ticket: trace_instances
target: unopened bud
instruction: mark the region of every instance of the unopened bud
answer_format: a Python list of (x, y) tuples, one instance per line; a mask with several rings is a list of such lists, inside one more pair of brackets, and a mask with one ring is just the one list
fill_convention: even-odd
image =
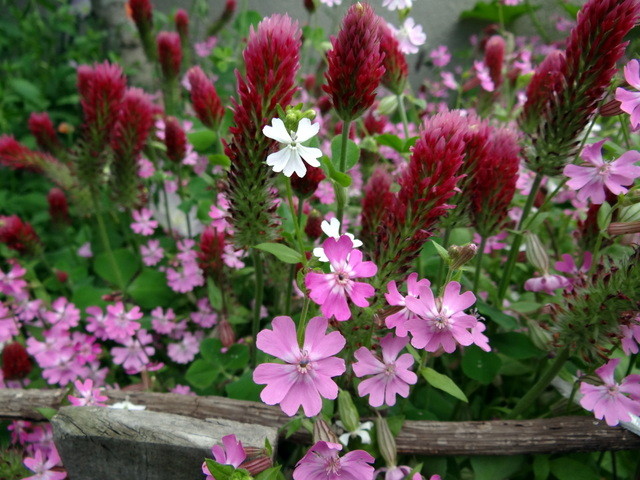
[(247, 453), (247, 459), (238, 467), (246, 470), (254, 477), (273, 466), (273, 463), (270, 457), (263, 450), (259, 455), (251, 457), (245, 448), (245, 453)]
[(610, 117), (620, 115), (624, 113), (621, 109), (621, 101), (613, 99), (602, 105), (599, 109), (599, 114), (604, 117)]
[(477, 245), (473, 243), (469, 243), (461, 246), (454, 245), (449, 247), (448, 251), (451, 261), (451, 270), (458, 270), (472, 259), (474, 258), (477, 253), (478, 249)]
[(537, 235), (528, 232), (525, 236), (526, 253), (528, 261), (540, 271), (546, 273), (549, 269), (549, 259), (547, 254)]
[(32, 371), (32, 363), (28, 354), (25, 348), (22, 344), (17, 342), (6, 345), (2, 351), (2, 372), (5, 380), (19, 380), (24, 378)]
[(640, 233), (640, 221), (635, 221), (631, 222), (611, 222), (607, 228), (607, 233), (610, 235), (620, 235)]
[(315, 12), (316, 10), (315, 0), (303, 0), (303, 4), (306, 10), (311, 14)]
[(392, 467), (396, 465), (397, 457), (397, 451), (395, 439), (389, 428), (386, 418), (379, 415), (376, 419), (376, 429), (379, 451), (385, 460), (387, 467)]
[(360, 424), (360, 417), (356, 407), (348, 391), (344, 390), (341, 390), (338, 397), (338, 409), (340, 418), (347, 431), (352, 432), (356, 431)]
[(536, 347), (542, 350), (547, 351), (552, 338), (551, 332), (542, 328), (538, 322), (531, 320), (527, 320), (527, 324), (529, 332), (529, 336)]
[(226, 318), (219, 323), (218, 327), (218, 331), (220, 340), (224, 347), (227, 348), (231, 347), (236, 341), (236, 336), (232, 326)]
[(314, 444), (320, 441), (323, 441), (331, 443), (340, 443), (337, 436), (325, 420), (320, 418), (316, 418), (313, 427), (313, 440)]

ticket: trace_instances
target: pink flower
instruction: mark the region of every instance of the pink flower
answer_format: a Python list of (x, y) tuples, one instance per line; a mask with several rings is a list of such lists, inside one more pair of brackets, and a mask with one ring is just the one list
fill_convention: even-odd
[(293, 473), (293, 480), (374, 480), (374, 469), (370, 464), (376, 461), (370, 454), (362, 450), (355, 450), (339, 458), (338, 454), (343, 445), (321, 441), (310, 448), (306, 455), (298, 462)]
[(65, 297), (60, 297), (53, 302), (51, 307), (53, 311), (48, 311), (43, 314), (44, 319), (53, 326), (67, 330), (78, 325), (80, 318), (80, 310), (76, 308), (74, 304), (70, 303)]
[(491, 78), (489, 70), (485, 63), (481, 61), (476, 60), (474, 63), (474, 70), (475, 68), (477, 78), (480, 82), (481, 87), (488, 92), (493, 92), (495, 89), (495, 84)]
[[(405, 297), (400, 294), (394, 281), (392, 281), (387, 284), (388, 293), (384, 294), (388, 303), (393, 306), (402, 306), (403, 308), (395, 314), (390, 315), (385, 319), (385, 323), (388, 328), (396, 328), (396, 335), (403, 337), (407, 336), (408, 332), (405, 325), (408, 320), (417, 318), (417, 315), (407, 308), (405, 302)], [(417, 297), (419, 294), (418, 288), (422, 287), (430, 287), (430, 281), (427, 279), (417, 280), (419, 274), (415, 273), (410, 274), (407, 280), (407, 296)]]
[(310, 298), (319, 305), (324, 316), (328, 318), (334, 316), (339, 321), (343, 321), (352, 317), (347, 301), (347, 297), (351, 299), (354, 304), (360, 307), (367, 307), (370, 303), (365, 299), (374, 295), (375, 291), (371, 285), (352, 280), (359, 277), (373, 277), (377, 272), (377, 266), (371, 261), (362, 261), (362, 251), (352, 249), (353, 244), (351, 239), (345, 235), (336, 240), (330, 237), (323, 242), (323, 249), (330, 263), (332, 273), (324, 274), (309, 272), (305, 278), (305, 285), (310, 291)]
[(389, 27), (395, 35), (400, 45), (401, 51), (406, 54), (411, 54), (419, 52), (419, 47), (425, 43), (427, 38), (421, 25), (415, 23), (415, 19), (408, 17), (400, 28), (396, 29), (393, 25), (389, 24)]
[(605, 140), (585, 146), (580, 156), (588, 164), (584, 166), (566, 165), (562, 173), (569, 178), (567, 185), (571, 188), (578, 190), (577, 199), (583, 201), (590, 199), (593, 204), (602, 204), (605, 200), (605, 187), (615, 195), (623, 194), (629, 191), (624, 187), (632, 184), (636, 178), (640, 176), (640, 166), (633, 165), (640, 160), (640, 153), (636, 151), (628, 151), (612, 162), (604, 162), (601, 150)]
[(601, 378), (604, 384), (598, 386), (583, 382), (580, 385), (580, 393), (584, 394), (580, 401), (581, 406), (587, 410), (592, 411), (597, 419), (604, 419), (609, 426), (615, 426), (621, 421), (631, 421), (630, 414), (640, 415), (640, 375), (629, 375), (623, 379), (621, 383), (616, 383), (614, 379), (614, 372), (620, 361), (619, 357), (610, 361), (596, 370), (596, 374)]
[(35, 475), (23, 478), (23, 480), (61, 480), (67, 478), (67, 473), (64, 471), (54, 471), (52, 469), (59, 465), (61, 461), (56, 449), (52, 448), (46, 456), (42, 449), (37, 449), (33, 458), (28, 457), (23, 460), (24, 465), (30, 470), (35, 473)]
[(217, 42), (217, 37), (213, 36), (209, 36), (204, 42), (196, 43), (195, 42), (194, 49), (196, 53), (199, 57), (208, 57), (211, 53)]
[(152, 346), (148, 346), (153, 340), (150, 334), (147, 333), (146, 330), (139, 330), (136, 336), (127, 338), (122, 343), (124, 347), (115, 347), (110, 350), (113, 357), (113, 363), (120, 365), (126, 370), (128, 374), (133, 374), (138, 373), (145, 369), (150, 362), (150, 356), (154, 354), (155, 350)]
[(539, 292), (543, 292), (552, 295), (554, 294), (555, 290), (568, 287), (572, 284), (567, 278), (556, 274), (545, 273), (541, 276), (532, 278), (526, 281), (523, 288), (528, 291)]
[(306, 416), (312, 417), (318, 414), (322, 407), (322, 398), (335, 399), (338, 393), (338, 387), (331, 377), (343, 374), (346, 368), (344, 360), (333, 356), (342, 350), (345, 344), (345, 338), (337, 331), (325, 334), (328, 324), (327, 318), (315, 317), (310, 320), (305, 331), (304, 346), (300, 348), (297, 339), (295, 325), (291, 317), (279, 316), (272, 321), (273, 330), (264, 329), (258, 334), (256, 344), (259, 350), (285, 361), (286, 364), (265, 363), (260, 365), (254, 370), (253, 379), (255, 383), (267, 385), (261, 393), (261, 399), (268, 405), (279, 404), (286, 415), (294, 416), (301, 405)]
[(144, 179), (149, 178), (155, 174), (155, 167), (153, 163), (149, 160), (143, 157), (140, 157), (137, 162), (138, 169), (137, 173), (139, 177)]
[(103, 312), (101, 308), (97, 306), (91, 306), (86, 308), (86, 312), (90, 315), (86, 317), (87, 325), (86, 330), (93, 333), (96, 337), (102, 340), (106, 340), (109, 339), (109, 335), (107, 333), (107, 328), (106, 324), (107, 314)]
[(237, 439), (235, 435), (231, 434), (223, 437), (222, 441), (224, 448), (218, 445), (214, 445), (211, 450), (215, 460), (221, 464), (234, 466), (234, 468), (238, 468), (246, 458), (246, 453), (241, 442)]
[[(488, 254), (495, 250), (497, 251), (505, 248), (509, 245), (501, 241), (505, 240), (508, 236), (508, 232), (505, 231), (493, 236), (488, 237), (485, 246), (483, 253)], [(482, 237), (478, 234), (474, 232), (473, 238), (473, 242), (479, 245), (481, 243)]]
[(387, 8), (392, 11), (395, 10), (400, 10), (412, 7), (412, 0), (383, 0), (382, 6)]
[(191, 389), (189, 386), (183, 385), (178, 384), (169, 392), (182, 395), (192, 396), (196, 396), (196, 395)]
[(176, 270), (172, 268), (168, 268), (166, 274), (167, 278), (167, 282), (170, 288), (179, 293), (184, 293), (192, 291), (195, 287), (204, 285), (204, 278), (201, 270), (195, 261), (183, 264), (183, 268), (180, 270)]
[(101, 390), (98, 388), (93, 388), (94, 385), (92, 379), (87, 379), (83, 382), (77, 379), (73, 384), (81, 397), (76, 397), (68, 394), (68, 398), (72, 405), (77, 406), (107, 406), (104, 402), (108, 401), (108, 397), (100, 394)]
[(164, 249), (160, 245), (160, 240), (149, 240), (148, 244), (140, 246), (140, 252), (142, 256), (143, 263), (148, 266), (153, 266), (160, 262), (164, 255)]
[(472, 315), (465, 314), (463, 310), (472, 306), (476, 299), (473, 293), (469, 291), (460, 294), (461, 285), (457, 282), (450, 282), (446, 287), (442, 298), (435, 299), (430, 287), (419, 287), (419, 298), (409, 296), (405, 298), (407, 308), (419, 316), (407, 321), (405, 326), (412, 336), (412, 345), (416, 348), (423, 348), (427, 351), (434, 352), (441, 347), (448, 353), (452, 353), (456, 348), (457, 344), (468, 346), (475, 342), (474, 336), (470, 330), (474, 328), (478, 322), (477, 318)]
[(158, 222), (154, 220), (151, 220), (153, 213), (150, 209), (143, 208), (139, 210), (133, 210), (132, 215), (134, 222), (130, 225), (132, 230), (136, 233), (145, 236), (149, 236), (153, 234), (158, 225)]
[(188, 332), (185, 332), (181, 342), (169, 344), (167, 348), (167, 355), (175, 362), (181, 364), (186, 364), (192, 361), (200, 349), (200, 342), (203, 336), (201, 333), (200, 335)]
[[(634, 130), (640, 127), (640, 92), (636, 91), (635, 92), (626, 90), (622, 88), (616, 88), (615, 99), (622, 103), (621, 104), (620, 108), (631, 116), (631, 125)], [(635, 59), (629, 62), (624, 68), (624, 75), (627, 82), (636, 90), (640, 90), (640, 62)]]
[(151, 323), (154, 331), (160, 334), (168, 334), (172, 333), (177, 324), (175, 322), (176, 316), (172, 308), (168, 308), (165, 314), (164, 310), (160, 307), (157, 307), (151, 311), (151, 315), (152, 319)]
[(621, 345), (624, 352), (628, 355), (638, 353), (640, 341), (640, 313), (638, 313), (630, 320), (629, 324), (621, 325)]
[(0, 268), (0, 293), (3, 293), (8, 296), (19, 297), (26, 296), (25, 290), (27, 286), (27, 282), (22, 278), (26, 273), (26, 269), (22, 268), (17, 262), (11, 264), (11, 268), (6, 274)]
[(370, 395), (369, 402), (372, 407), (380, 407), (383, 403), (388, 406), (395, 405), (397, 394), (405, 398), (409, 395), (409, 385), (417, 383), (417, 377), (415, 373), (409, 370), (414, 361), (410, 353), (406, 353), (398, 357), (399, 352), (409, 343), (409, 337), (399, 338), (390, 333), (379, 342), (382, 348), (382, 360), (378, 359), (371, 351), (364, 347), (359, 348), (354, 355), (358, 361), (353, 364), (353, 371), (358, 378), (369, 374), (374, 376), (362, 381), (358, 386), (358, 392), (360, 396)]
[(77, 255), (84, 258), (91, 258), (93, 255), (90, 242), (85, 242), (77, 251)]
[(192, 312), (190, 316), (192, 321), (198, 325), (203, 328), (209, 328), (213, 326), (217, 323), (218, 319), (217, 314), (213, 310), (211, 304), (207, 298), (203, 298), (197, 301), (198, 312)]
[(109, 305), (106, 307), (107, 311), (107, 316), (104, 322), (106, 333), (109, 339), (117, 341), (122, 341), (132, 337), (141, 325), (137, 320), (141, 319), (143, 315), (138, 306), (134, 306), (131, 310), (126, 311), (123, 303), (119, 302), (114, 305)]
[(19, 333), (17, 318), (13, 314), (1, 301), (0, 304), (0, 343), (8, 342)]
[(429, 55), (434, 65), (440, 67), (446, 66), (451, 60), (451, 55), (448, 49), (445, 45), (440, 45), (435, 49), (431, 51)]

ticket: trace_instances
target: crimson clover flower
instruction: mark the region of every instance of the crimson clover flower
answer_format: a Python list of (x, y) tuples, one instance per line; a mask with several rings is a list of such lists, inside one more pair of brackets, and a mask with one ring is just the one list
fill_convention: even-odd
[(571, 188), (578, 190), (577, 199), (581, 201), (591, 200), (593, 204), (602, 204), (605, 200), (605, 188), (616, 195), (623, 194), (629, 191), (624, 187), (631, 185), (636, 178), (640, 177), (640, 166), (635, 165), (640, 159), (640, 153), (636, 151), (628, 151), (612, 162), (603, 161), (601, 149), (607, 139), (585, 146), (580, 156), (587, 164), (583, 166), (567, 165), (562, 173), (569, 178), (567, 185)]
[(361, 282), (356, 282), (353, 278), (372, 277), (377, 273), (377, 267), (372, 261), (362, 261), (362, 252), (354, 249), (352, 240), (346, 235), (342, 235), (339, 239), (329, 238), (322, 243), (323, 250), (330, 263), (331, 273), (323, 273), (309, 272), (305, 278), (305, 285), (310, 291), (310, 298), (320, 306), (323, 315), (328, 318), (335, 316), (336, 320), (341, 321), (347, 320), (352, 316), (347, 302), (347, 298), (351, 299), (353, 303), (360, 307), (367, 307), (370, 303), (365, 299), (374, 295), (375, 291), (371, 285)]
[(379, 342), (382, 348), (382, 359), (377, 358), (371, 351), (364, 347), (357, 350), (354, 355), (358, 361), (353, 364), (353, 371), (358, 378), (367, 375), (374, 375), (358, 384), (358, 392), (360, 396), (370, 395), (369, 400), (370, 406), (379, 407), (383, 405), (391, 406), (395, 405), (397, 394), (405, 398), (409, 395), (409, 385), (417, 383), (417, 377), (415, 373), (409, 370), (414, 361), (409, 353), (397, 356), (409, 341), (409, 337), (401, 338), (390, 333)]
[(306, 455), (299, 461), (293, 473), (293, 480), (374, 480), (374, 468), (370, 465), (375, 459), (368, 453), (362, 450), (351, 451), (339, 458), (338, 453), (343, 445), (321, 441), (310, 448)]
[(619, 358), (611, 360), (606, 364), (595, 370), (596, 374), (601, 378), (604, 384), (598, 386), (583, 382), (580, 385), (580, 393), (584, 395), (580, 400), (581, 406), (587, 410), (592, 411), (597, 419), (604, 419), (609, 426), (615, 426), (621, 421), (631, 421), (630, 414), (640, 415), (640, 375), (635, 374), (626, 376), (619, 384), (614, 381), (614, 372), (620, 362)]
[(333, 356), (341, 351), (345, 344), (345, 338), (338, 332), (327, 333), (328, 319), (321, 317), (315, 317), (310, 320), (306, 328), (303, 348), (299, 346), (294, 322), (289, 316), (274, 317), (272, 324), (273, 330), (264, 329), (258, 334), (256, 342), (257, 348), (266, 353), (285, 361), (286, 364), (267, 363), (258, 365), (253, 374), (254, 383), (267, 385), (261, 393), (261, 400), (269, 405), (279, 404), (285, 415), (294, 416), (301, 405), (306, 416), (312, 417), (318, 414), (322, 407), (322, 398), (335, 399), (338, 394), (338, 387), (331, 378), (343, 374), (346, 370), (344, 360)]

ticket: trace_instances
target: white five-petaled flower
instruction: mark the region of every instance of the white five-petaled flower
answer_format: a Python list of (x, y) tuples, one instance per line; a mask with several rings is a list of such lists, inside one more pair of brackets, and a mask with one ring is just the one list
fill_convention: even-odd
[[(328, 222), (324, 219), (321, 224), (321, 229), (327, 236), (335, 239), (339, 239), (341, 235), (340, 230), (341, 223), (337, 218), (333, 218)], [(323, 247), (317, 247), (313, 249), (313, 255), (317, 257), (320, 262), (328, 262), (329, 260), (326, 255)], [(359, 248), (364, 244), (359, 239), (355, 239), (354, 235), (350, 233), (345, 233), (351, 240), (353, 244), (353, 248)]]
[(266, 161), (267, 165), (271, 166), (275, 172), (283, 172), (288, 178), (295, 172), (299, 177), (303, 177), (307, 170), (304, 164), (303, 160), (307, 162), (310, 166), (317, 167), (321, 166), (318, 160), (322, 155), (320, 149), (312, 147), (305, 147), (301, 143), (307, 141), (318, 133), (320, 127), (319, 123), (312, 124), (308, 118), (304, 118), (299, 121), (297, 131), (287, 131), (284, 122), (278, 118), (274, 118), (271, 125), (266, 125), (263, 129), (263, 134), (269, 138), (273, 139), (285, 145), (283, 149), (269, 155)]

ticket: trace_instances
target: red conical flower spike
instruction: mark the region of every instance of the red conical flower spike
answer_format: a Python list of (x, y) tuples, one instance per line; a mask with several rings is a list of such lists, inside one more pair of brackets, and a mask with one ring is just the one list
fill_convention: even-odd
[(174, 16), (174, 21), (176, 29), (179, 35), (183, 45), (187, 42), (189, 34), (189, 17), (187, 13), (184, 9), (178, 9)]
[(53, 221), (59, 223), (65, 223), (69, 222), (68, 202), (65, 194), (60, 188), (52, 188), (47, 195), (47, 199), (49, 207), (49, 213)]
[(174, 80), (179, 76), (182, 62), (182, 50), (180, 37), (177, 33), (171, 32), (160, 32), (156, 38), (157, 46), (158, 60), (159, 60), (164, 78), (168, 80)]
[(29, 223), (23, 222), (17, 215), (11, 216), (0, 216), (0, 243), (4, 243), (11, 249), (16, 251), (21, 254), (33, 255), (41, 248), (40, 240), (32, 226)]
[(490, 76), (497, 90), (503, 82), (503, 77), (502, 72), (506, 46), (505, 41), (500, 35), (492, 35), (487, 41), (485, 45), (485, 49), (484, 64), (488, 67)]
[(152, 60), (156, 58), (156, 52), (154, 42), (152, 37), (153, 23), (153, 9), (150, 0), (129, 0), (128, 7), (137, 29), (146, 55), (149, 60)]
[(202, 270), (216, 280), (219, 281), (221, 277), (224, 265), (223, 258), (225, 243), (225, 234), (210, 226), (207, 226), (200, 237), (198, 257), (199, 265)]
[(367, 249), (371, 250), (375, 248), (377, 232), (390, 204), (394, 201), (394, 196), (391, 192), (392, 179), (389, 173), (382, 168), (377, 168), (371, 176), (363, 191), (361, 219), (362, 229), (360, 237)]
[(332, 48), (327, 54), (328, 69), (325, 76), (327, 83), (322, 89), (330, 95), (334, 107), (341, 119), (345, 121), (350, 121), (359, 117), (372, 105), (375, 99), (375, 92), (381, 82), (385, 69), (383, 65), (383, 55), (380, 48), (379, 31), (379, 18), (369, 4), (359, 2), (351, 6), (343, 19), (341, 29), (337, 37), (332, 38)]
[(58, 138), (52, 121), (47, 112), (37, 113), (35, 112), (30, 115), (28, 123), (29, 129), (41, 149), (46, 152), (53, 153), (60, 148), (61, 145)]
[(215, 87), (198, 65), (190, 69), (187, 73), (187, 77), (191, 88), (190, 93), (192, 105), (197, 116), (203, 124), (211, 129), (216, 130), (220, 122), (224, 115), (224, 109)]
[(176, 163), (181, 163), (186, 154), (186, 148), (187, 140), (186, 135), (178, 120), (174, 117), (167, 117), (165, 120), (165, 144), (167, 148), (167, 155), (169, 159)]
[(402, 93), (406, 84), (408, 73), (408, 66), (405, 57), (400, 48), (400, 44), (393, 33), (384, 21), (380, 21), (379, 31), (380, 41), (380, 49), (384, 56), (383, 65), (385, 69), (384, 75), (382, 78), (382, 84), (392, 92), (398, 95)]
[(19, 380), (25, 378), (31, 371), (33, 367), (31, 360), (25, 348), (22, 344), (15, 342), (5, 346), (2, 351), (2, 372), (5, 380)]

